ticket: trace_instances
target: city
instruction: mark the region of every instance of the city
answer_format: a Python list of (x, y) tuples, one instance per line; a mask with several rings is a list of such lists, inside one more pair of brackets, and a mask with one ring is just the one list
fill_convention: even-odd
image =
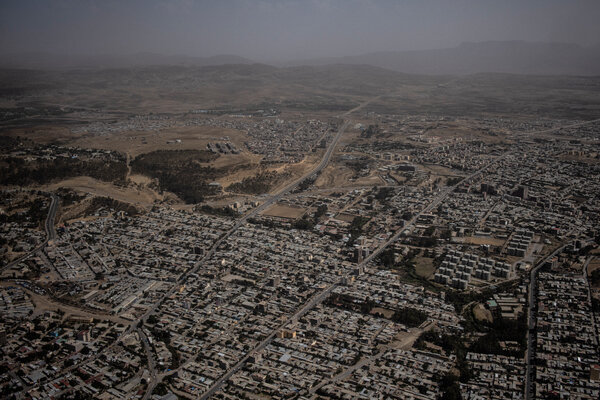
[[(546, 399), (600, 399), (600, 48), (593, 39), (600, 7), (582, 0), (548, 6), (473, 1), (416, 3), (317, 1), (231, 1), (65, 2), (28, 5), (9, 0), (0, 9), (0, 116), (0, 398), (14, 400), (137, 399), (141, 400), (216, 399), (417, 399), (421, 400)], [(549, 31), (548, 21), (564, 20), (563, 31)]]

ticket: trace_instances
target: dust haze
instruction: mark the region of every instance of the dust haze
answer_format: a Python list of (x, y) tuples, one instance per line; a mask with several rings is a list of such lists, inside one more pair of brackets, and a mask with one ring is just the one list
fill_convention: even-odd
[(65, 56), (120, 56), (143, 53), (153, 53), (172, 56), (208, 57), (225, 54), (240, 56), (255, 62), (274, 64), (305, 63), (309, 60), (327, 57), (355, 56), (377, 52), (390, 52), (454, 48), (466, 42), (517, 41), (540, 43), (568, 43), (588, 51), (597, 51), (600, 26), (597, 22), (600, 15), (600, 3), (596, 1), (487, 1), (459, 0), (455, 1), (329, 0), (246, 0), (214, 1), (208, 0), (88, 1), (17, 1), (7, 0), (0, 5), (0, 53), (4, 59), (21, 60), (15, 55), (49, 54)]

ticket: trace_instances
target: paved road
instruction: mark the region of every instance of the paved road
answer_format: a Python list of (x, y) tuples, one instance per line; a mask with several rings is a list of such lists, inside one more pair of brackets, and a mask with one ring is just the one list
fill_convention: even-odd
[[(287, 321), (283, 323), (276, 329), (256, 347), (248, 353), (237, 363), (211, 386), (200, 398), (202, 400), (207, 399), (211, 396), (234, 374), (241, 369), (251, 354), (258, 352), (265, 348), (279, 330), (283, 328), (286, 324), (292, 321), (296, 321), (314, 307), (324, 301), (335, 287), (341, 284), (342, 278), (317, 294), (299, 310)], [(441, 191), (428, 206), (418, 213), (401, 229), (398, 232), (385, 242), (374, 252), (362, 262), (358, 266), (363, 266), (373, 260), (391, 244), (401, 236), (402, 232), (409, 228), (415, 223), (419, 216), (431, 210), (443, 201), (454, 189), (458, 185), (462, 183), (467, 182), (476, 177), (505, 156), (500, 157), (478, 171), (466, 177), (454, 186), (448, 187)], [(334, 142), (323, 158), (328, 160), (335, 144), (339, 138), (339, 131)], [(316, 168), (320, 170), (324, 167), (323, 162)], [(341, 133), (345, 129), (347, 121), (340, 130)]]
[(315, 295), (301, 308), (286, 321), (281, 324), (275, 329), (262, 341), (255, 348), (249, 352), (209, 388), (199, 399), (207, 399), (211, 396), (234, 374), (241, 369), (251, 355), (261, 351), (266, 347), (281, 329), (291, 322), (295, 322), (299, 319), (314, 307), (326, 299), (334, 288), (340, 284), (341, 280), (340, 280)]
[[(595, 259), (595, 256), (589, 256), (584, 264), (582, 271), (583, 278), (584, 278), (587, 284), (587, 292), (588, 302), (592, 305), (592, 299), (591, 292), (592, 294), (592, 289), (590, 281), (588, 277), (588, 268), (591, 261)], [(600, 334), (598, 330), (598, 324), (596, 318), (596, 314), (592, 308), (591, 314), (592, 324), (596, 332), (596, 337), (595, 335), (596, 342), (597, 354), (600, 358), (600, 346), (598, 342), (600, 338)]]
[(526, 400), (531, 398), (531, 386), (533, 370), (531, 363), (533, 352), (534, 331), (536, 322), (536, 316), (534, 312), (534, 307), (536, 303), (536, 282), (539, 269), (549, 260), (564, 250), (567, 245), (565, 244), (540, 261), (530, 272), (530, 278), (528, 300), (528, 324), (527, 341), (526, 372), (525, 395)]
[[(312, 170), (286, 186), (277, 193), (269, 198), (259, 206), (255, 208), (243, 216), (230, 231), (231, 233), (247, 222), (248, 219), (254, 217), (267, 208), (278, 201), (293, 190), (303, 182), (308, 179), (316, 178), (318, 175), (329, 163), (339, 140), (347, 128), (350, 122), (349, 120), (344, 120), (322, 158), (320, 163)], [(343, 118), (360, 109), (367, 105), (373, 101), (380, 98), (381, 96), (369, 100), (342, 114), (340, 117)]]
[(147, 357), (148, 363), (148, 367), (150, 374), (150, 381), (148, 384), (148, 389), (144, 395), (143, 400), (148, 400), (152, 394), (157, 381), (156, 376), (157, 373), (155, 367), (155, 363), (153, 355), (149, 341), (143, 329), (138, 328), (137, 331), (140, 339), (143, 345), (145, 353)]
[(45, 229), (47, 237), (47, 241), (56, 239), (55, 220), (56, 213), (58, 206), (59, 202), (59, 198), (55, 193), (51, 194), (52, 200), (49, 210), (49, 212), (45, 222)]
[[(315, 178), (328, 164), (334, 152), (338, 142), (341, 137), (350, 123), (348, 120), (344, 120), (326, 151), (320, 163), (311, 171), (288, 185), (274, 195), (242, 217), (238, 221), (227, 234), (222, 237), (215, 245), (210, 252), (211, 256), (221, 243), (232, 234), (250, 218), (255, 216), (279, 200), (307, 179)], [(206, 399), (213, 395), (225, 382), (243, 366), (251, 355), (264, 349), (282, 328), (291, 321), (296, 321), (302, 316), (316, 305), (322, 302), (341, 281), (336, 282), (317, 294), (291, 317), (279, 326), (257, 346), (249, 352), (237, 363), (220, 378), (199, 398)], [(341, 117), (345, 117), (367, 105), (372, 101), (379, 98), (380, 96), (363, 103), (341, 115)]]
[[(321, 161), (313, 170), (291, 183), (259, 206), (239, 219), (233, 227), (216, 241), (211, 248), (194, 268), (181, 276), (172, 290), (165, 294), (165, 298), (173, 294), (178, 289), (178, 285), (184, 282), (189, 274), (199, 269), (204, 261), (212, 257), (221, 244), (252, 217), (255, 216), (290, 192), (306, 179), (314, 177), (327, 166), (341, 137), (350, 122), (345, 120), (340, 127), (332, 142), (326, 151)], [(248, 353), (231, 369), (216, 382), (201, 398), (204, 399), (209, 397), (213, 394), (235, 373), (243, 366), (251, 354), (263, 350), (275, 336), (278, 331), (291, 321), (297, 320), (311, 309), (322, 302), (341, 281), (336, 282), (317, 294), (291, 317), (277, 328), (254, 349)], [(399, 237), (401, 232), (414, 223), (421, 214), (430, 210), (442, 201), (455, 187), (449, 187), (439, 194), (431, 204), (418, 214), (401, 230), (362, 263), (364, 265), (378, 255), (390, 244)], [(53, 194), (52, 202), (46, 222), (47, 239), (44, 243), (44, 247), (50, 239), (56, 236), (54, 229), (54, 220), (59, 198)], [(162, 374), (152, 380), (146, 395), (151, 395), (151, 389), (162, 380)], [(159, 301), (144, 314), (142, 321), (157, 310), (161, 302)], [(122, 333), (121, 337), (129, 333), (135, 329), (135, 323), (133, 323)], [(484, 170), (485, 168), (460, 181), (464, 182), (476, 176)], [(344, 114), (347, 115), (365, 106), (367, 102)], [(119, 341), (116, 340), (109, 348)], [(96, 357), (92, 357), (88, 362)]]
[(366, 356), (362, 358), (356, 363), (350, 366), (340, 373), (330, 378), (324, 380), (309, 390), (312, 399), (317, 397), (315, 394), (318, 390), (324, 386), (345, 380), (357, 370), (363, 367), (371, 364), (379, 359), (390, 349), (409, 349), (423, 332), (432, 328), (435, 324), (431, 324), (428, 328), (424, 329), (416, 328), (410, 331), (409, 334), (398, 342), (393, 342), (387, 345), (381, 347), (379, 351), (375, 354)]
[[(207, 260), (212, 257), (221, 244), (226, 240), (251, 218), (254, 217), (279, 200), (294, 189), (301, 183), (307, 179), (314, 177), (327, 166), (338, 142), (349, 122), (344, 122), (341, 126), (333, 140), (324, 155), (320, 163), (312, 170), (286, 186), (277, 193), (266, 200), (259, 206), (253, 209), (237, 220), (230, 230), (223, 235), (213, 244), (211, 248), (193, 269), (184, 274), (178, 279), (177, 283), (183, 283), (189, 274), (194, 272)], [(154, 307), (143, 317), (145, 318), (153, 312), (158, 307)]]
[(370, 255), (364, 259), (360, 266), (366, 265), (380, 255), (389, 245), (397, 240), (407, 229), (411, 229), (420, 216), (431, 211), (441, 203), (455, 188), (457, 186), (463, 183), (466, 183), (476, 178), (491, 166), (497, 163), (509, 154), (504, 154), (481, 169), (464, 178), (459, 182), (453, 186), (446, 187), (438, 194), (428, 206), (416, 214), (406, 223), (402, 229), (400, 229), (375, 251)]
[(55, 194), (51, 194), (51, 202), (46, 220), (45, 221), (44, 226), (46, 234), (46, 238), (44, 242), (35, 248), (30, 252), (24, 255), (0, 268), (0, 270), (10, 269), (12, 267), (25, 260), (44, 248), (50, 240), (54, 240), (56, 237), (56, 231), (54, 226), (54, 222), (59, 202), (59, 197)]
[[(196, 272), (203, 264), (207, 260), (212, 257), (221, 244), (226, 240), (251, 218), (257, 215), (289, 193), (297, 187), (304, 181), (317, 176), (328, 164), (333, 154), (339, 140), (350, 122), (344, 121), (337, 132), (318, 165), (309, 172), (287, 185), (276, 194), (267, 199), (259, 206), (255, 208), (237, 220), (230, 230), (223, 235), (214, 243), (210, 249), (194, 268), (181, 276), (172, 290), (167, 293), (164, 297), (168, 297), (176, 291), (179, 284), (183, 283), (189, 274)], [(232, 375), (244, 364), (252, 353), (263, 349), (272, 339), (276, 335), (277, 331), (285, 325), (285, 322), (281, 327), (275, 330), (252, 351), (248, 353), (213, 386), (202, 398), (206, 398), (213, 393)], [(157, 310), (161, 302), (159, 301), (143, 315), (142, 321)], [(159, 376), (149, 387), (148, 393), (159, 382), (161, 377)], [(344, 114), (344, 116), (368, 104), (364, 103)], [(319, 295), (326, 296), (332, 290), (334, 285), (333, 285), (325, 291)], [(308, 310), (302, 312), (306, 306), (291, 318), (298, 317)]]
[(350, 122), (345, 121), (341, 126), (329, 147), (326, 151), (320, 163), (312, 170), (306, 174), (289, 184), (277, 193), (265, 201), (259, 206), (255, 208), (241, 218), (234, 227), (235, 230), (242, 225), (250, 218), (254, 217), (279, 200), (294, 189), (304, 181), (308, 179), (315, 178), (328, 164), (339, 140)]

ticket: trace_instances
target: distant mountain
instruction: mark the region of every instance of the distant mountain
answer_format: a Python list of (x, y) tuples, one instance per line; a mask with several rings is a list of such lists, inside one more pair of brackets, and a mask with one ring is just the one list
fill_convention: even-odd
[(245, 58), (233, 55), (220, 55), (209, 57), (175, 56), (170, 56), (146, 52), (127, 55), (60, 55), (48, 53), (29, 53), (7, 54), (0, 57), (0, 68), (56, 69), (95, 68), (125, 68), (147, 66), (164, 66), (169, 65), (192, 66), (209, 66), (229, 64), (251, 64), (255, 62)]
[(574, 44), (552, 43), (535, 43), (520, 41), (489, 41), (491, 42), (464, 43), (454, 48), (418, 51), (378, 52), (355, 56), (301, 60), (288, 63), (288, 65), (364, 64), (407, 73), (437, 75), (462, 75), (488, 72), (539, 75), (600, 75), (600, 46), (584, 47)]
[[(536, 43), (520, 41), (491, 41), (487, 42), (465, 43), (453, 48), (413, 51), (377, 52), (354, 56), (334, 57), (292, 61), (281, 65), (286, 67), (340, 65), (367, 65), (410, 74), (431, 75), (466, 75), (478, 73), (505, 73), (535, 75), (571, 75), (600, 76), (600, 45), (584, 47), (575, 44), (555, 43)], [(59, 55), (47, 53), (29, 53), (7, 54), (0, 56), (0, 68), (21, 68), (45, 70), (94, 69), (145, 67), (150, 66), (186, 66), (199, 67), (231, 64), (244, 65), (253, 64), (254, 61), (234, 55), (221, 55), (210, 57), (197, 57), (181, 55), (171, 56), (145, 52), (128, 55)]]
[[(352, 109), (370, 100), (361, 113), (455, 116), (500, 116), (588, 120), (600, 118), (600, 76), (543, 76), (496, 73), (483, 73), (460, 76), (407, 74), (369, 65), (334, 64), (321, 66), (278, 67), (262, 64), (227, 64), (209, 66), (170, 65), (123, 68), (87, 68), (52, 70), (20, 69), (0, 69), (0, 99), (7, 99), (3, 115), (38, 115), (45, 118), (53, 110), (86, 110), (120, 114), (175, 113), (186, 113), (192, 110), (242, 110), (275, 109), (310, 115), (314, 112), (335, 115)], [(7, 124), (0, 123), (0, 130), (30, 124), (30, 120), (9, 118)]]

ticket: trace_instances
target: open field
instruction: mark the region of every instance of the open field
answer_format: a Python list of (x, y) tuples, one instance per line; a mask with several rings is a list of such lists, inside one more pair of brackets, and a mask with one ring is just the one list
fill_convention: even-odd
[(8, 128), (2, 129), (2, 125), (0, 123), (0, 131), (2, 135), (25, 137), (37, 143), (47, 144), (50, 143), (67, 143), (80, 137), (80, 135), (72, 134), (69, 127), (60, 123), (61, 122), (48, 124), (41, 123), (39, 124), (34, 122), (27, 127)]
[(459, 237), (453, 238), (453, 241), (460, 243), (475, 245), (484, 245), (499, 246), (503, 246), (506, 241), (505, 239), (500, 239), (491, 237), (475, 236), (469, 237)]
[(424, 171), (431, 172), (432, 176), (437, 177), (456, 177), (461, 175), (461, 172), (456, 170), (445, 167), (440, 165), (430, 164), (419, 164), (418, 167)]
[(376, 170), (371, 171), (369, 175), (353, 179), (354, 171), (342, 163), (335, 162), (325, 168), (315, 182), (315, 186), (319, 188), (334, 187), (348, 187), (369, 186), (384, 185), (387, 183), (382, 179), (380, 178)]
[(335, 187), (344, 186), (348, 184), (351, 177), (352, 177), (353, 173), (350, 169), (342, 165), (332, 164), (326, 167), (320, 175), (315, 182), (315, 186), (320, 188), (325, 187)]
[[(53, 72), (0, 70), (0, 86), (10, 88), (11, 92), (26, 99), (33, 94), (40, 103), (46, 103), (56, 107), (54, 114), (62, 116), (61, 109), (67, 108), (100, 109), (113, 112), (145, 113), (149, 112), (178, 113), (201, 109), (257, 109), (269, 104), (278, 104), (292, 110), (303, 112), (316, 110), (337, 112), (349, 110), (383, 89), (402, 85), (412, 79), (408, 76), (377, 68), (362, 66), (343, 66), (278, 68), (266, 65), (255, 64), (251, 65), (229, 65), (202, 67), (147, 67), (130, 69), (89, 70)], [(355, 87), (357, 80), (361, 82), (360, 88)], [(57, 88), (61, 88), (61, 96), (57, 95)], [(21, 105), (20, 99), (16, 99), (15, 104)], [(46, 90), (39, 90), (42, 84)]]
[[(202, 126), (165, 129), (158, 132), (121, 132), (99, 136), (95, 135), (87, 135), (67, 141), (67, 145), (85, 148), (94, 148), (126, 152), (133, 156), (158, 150), (206, 150), (206, 145), (210, 142), (219, 142), (230, 141), (240, 149), (244, 149), (243, 144), (247, 137), (246, 133), (231, 129)], [(180, 139), (182, 143), (166, 143)], [(223, 157), (236, 157), (234, 155)]]
[(384, 315), (385, 318), (390, 318), (393, 316), (394, 312), (395, 311), (379, 307), (374, 307), (371, 311), (372, 314), (379, 314)]
[(270, 216), (291, 219), (296, 219), (301, 217), (306, 211), (305, 209), (300, 207), (290, 206), (278, 203), (265, 210), (262, 214), (266, 216)]
[(62, 187), (71, 189), (80, 192), (91, 194), (97, 196), (109, 197), (119, 201), (135, 204), (147, 208), (152, 206), (155, 201), (161, 201), (166, 199), (166, 195), (161, 195), (146, 186), (137, 188), (131, 187), (121, 187), (108, 183), (99, 181), (89, 177), (82, 176), (65, 180), (45, 186), (44, 190), (54, 191)]
[(498, 115), (525, 116), (588, 120), (600, 118), (600, 93), (597, 89), (598, 77), (577, 77), (525, 76), (491, 73), (449, 78), (445, 82), (435, 85), (407, 85), (396, 94), (385, 96), (367, 106), (365, 110), (380, 113), (402, 113), (467, 116), (472, 115)]
[(476, 320), (479, 321), (493, 322), (493, 318), (491, 312), (484, 307), (483, 304), (479, 303), (473, 307), (473, 314)]
[(380, 176), (378, 172), (374, 170), (369, 175), (362, 177), (360, 177), (351, 182), (354, 186), (373, 186), (384, 185), (387, 183)]
[(436, 269), (433, 263), (433, 259), (426, 257), (417, 257), (415, 260), (416, 264), (415, 265), (415, 273), (420, 276), (429, 279), (432, 277)]
[(345, 213), (339, 213), (334, 217), (338, 220), (339, 220), (351, 223), (356, 217), (356, 215)]

